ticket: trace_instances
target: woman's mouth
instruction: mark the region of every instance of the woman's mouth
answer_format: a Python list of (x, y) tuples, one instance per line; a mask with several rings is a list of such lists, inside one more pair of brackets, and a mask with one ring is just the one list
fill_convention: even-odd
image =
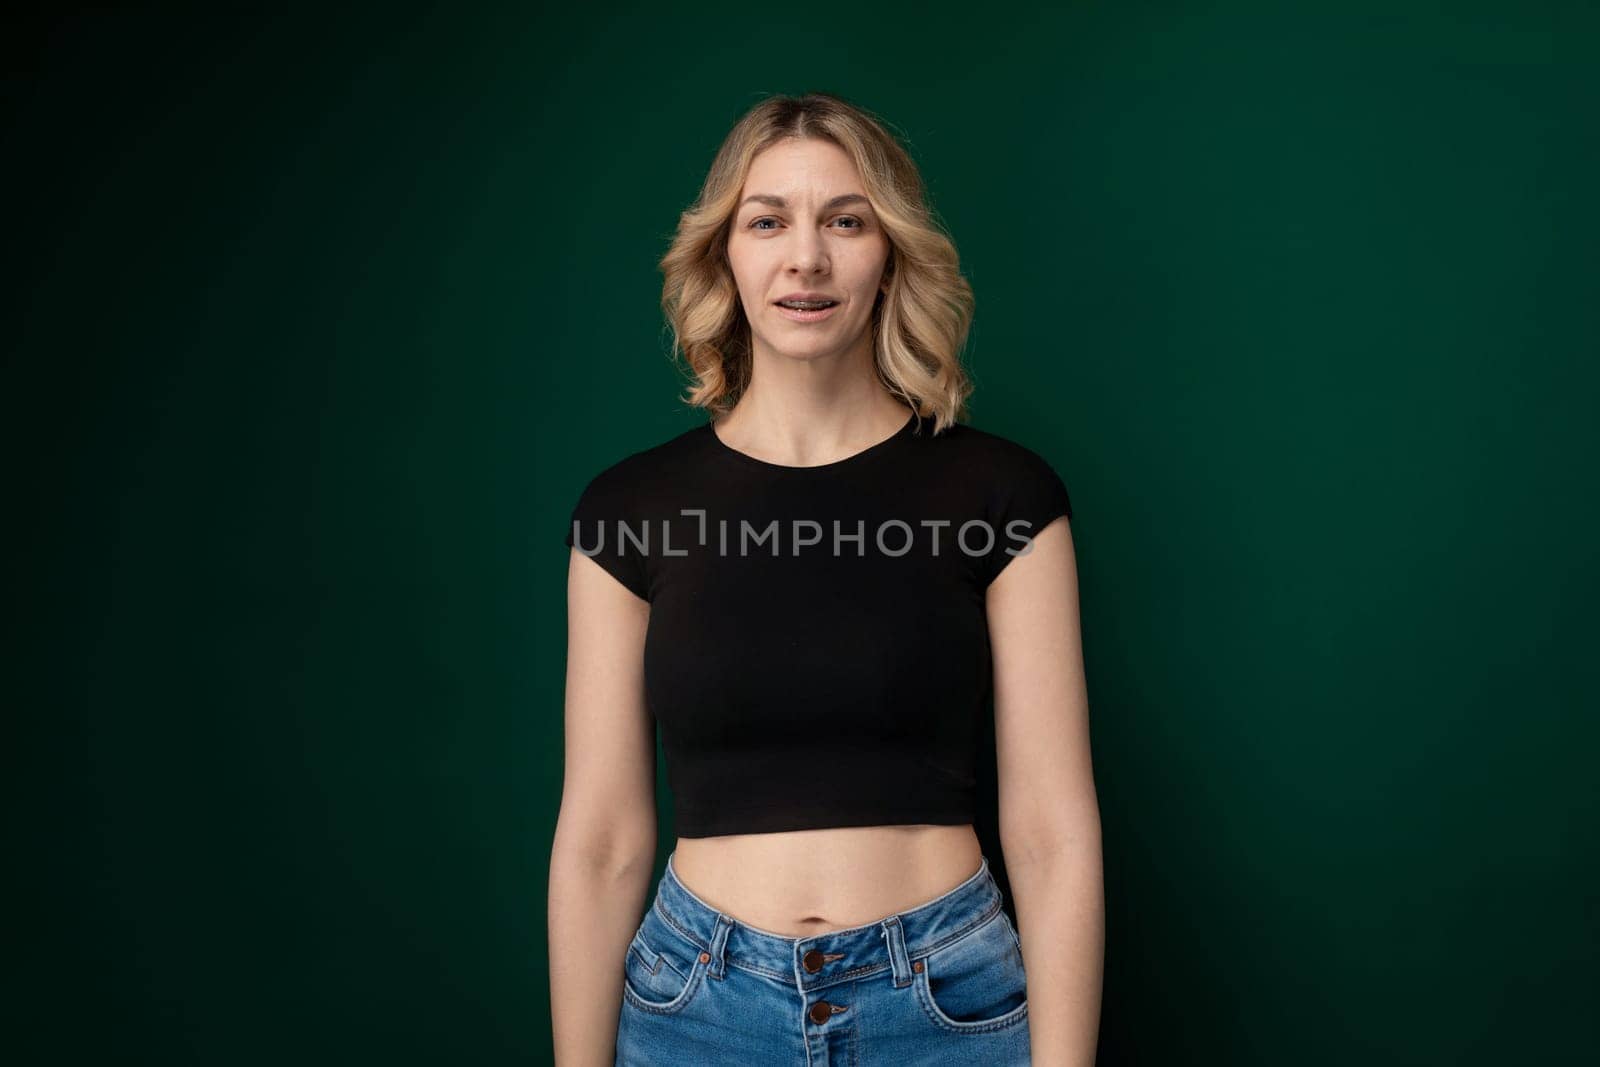
[(823, 320), (830, 316), (839, 306), (838, 302), (822, 301), (784, 301), (773, 304), (781, 314), (796, 322), (815, 322)]

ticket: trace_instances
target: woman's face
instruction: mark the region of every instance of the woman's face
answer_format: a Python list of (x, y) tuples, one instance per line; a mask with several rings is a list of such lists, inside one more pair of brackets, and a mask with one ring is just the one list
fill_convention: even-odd
[[(866, 198), (854, 164), (834, 143), (813, 139), (790, 139), (768, 147), (753, 159), (730, 230), (728, 256), (757, 350), (801, 360), (849, 353), (870, 329), (874, 301), (881, 288), (891, 244)], [(813, 293), (837, 303), (822, 312), (785, 310), (778, 302), (796, 293)]]

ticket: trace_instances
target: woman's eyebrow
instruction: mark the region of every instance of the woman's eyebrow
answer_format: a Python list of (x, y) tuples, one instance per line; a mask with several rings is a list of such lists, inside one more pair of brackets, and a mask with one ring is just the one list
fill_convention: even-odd
[[(858, 204), (870, 207), (870, 201), (862, 194), (845, 194), (832, 198), (823, 205), (823, 210), (831, 210), (839, 207)], [(741, 202), (740, 208), (753, 202), (777, 208), (785, 208), (789, 205), (784, 197), (767, 194), (753, 194)]]

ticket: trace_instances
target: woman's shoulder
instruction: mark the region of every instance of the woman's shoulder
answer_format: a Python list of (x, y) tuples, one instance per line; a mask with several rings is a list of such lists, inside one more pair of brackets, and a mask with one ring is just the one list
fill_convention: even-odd
[(1050, 464), (1046, 457), (1030, 443), (1032, 439), (979, 428), (968, 423), (957, 422), (946, 428), (933, 440), (946, 443), (942, 446), (952, 456), (990, 468), (1019, 467), (1025, 469)]
[(589, 487), (596, 489), (625, 493), (641, 491), (659, 486), (664, 479), (670, 479), (675, 472), (681, 472), (697, 453), (703, 453), (708, 422), (679, 432), (648, 446), (628, 452), (590, 469)]

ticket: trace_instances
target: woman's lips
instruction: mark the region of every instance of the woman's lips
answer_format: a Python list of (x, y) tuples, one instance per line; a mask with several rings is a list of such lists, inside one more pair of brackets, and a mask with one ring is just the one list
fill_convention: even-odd
[(817, 310), (801, 310), (786, 307), (780, 304), (773, 305), (782, 315), (794, 321), (805, 323), (817, 322), (825, 319), (840, 308), (841, 304), (836, 303), (829, 307)]

